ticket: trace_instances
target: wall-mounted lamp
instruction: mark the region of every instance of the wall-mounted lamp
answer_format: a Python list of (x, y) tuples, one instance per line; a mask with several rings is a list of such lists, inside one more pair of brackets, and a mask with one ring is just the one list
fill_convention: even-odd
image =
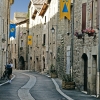
[(67, 33), (68, 37), (70, 34), (68, 31)]
[(28, 34), (29, 32), (29, 30), (25, 30), (27, 31)]
[(5, 36), (5, 34), (2, 34), (2, 42), (4, 43), (6, 41)]
[(3, 44), (6, 40), (4, 39), (2, 39)]
[(54, 33), (55, 31), (55, 30), (53, 26), (52, 25), (51, 32)]
[(25, 35), (26, 35), (26, 33), (22, 33)]
[(2, 51), (4, 51), (4, 48), (2, 48)]
[(10, 43), (7, 45), (10, 46)]

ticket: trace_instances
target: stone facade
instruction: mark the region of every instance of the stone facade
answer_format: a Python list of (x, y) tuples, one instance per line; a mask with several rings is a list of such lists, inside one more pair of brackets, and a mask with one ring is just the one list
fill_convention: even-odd
[(23, 21), (28, 17), (28, 13), (26, 12), (27, 13), (23, 12), (24, 13), (20, 12), (15, 12), (14, 15), (14, 22), (17, 23)]
[[(41, 72), (49, 72), (50, 66), (52, 64), (54, 65), (58, 72), (58, 76), (62, 78), (63, 73), (67, 74), (71, 73), (72, 77), (76, 84), (77, 89), (81, 90), (82, 91), (87, 91), (88, 94), (93, 94), (97, 96), (98, 96), (99, 92), (99, 87), (98, 89), (99, 84), (99, 80), (98, 65), (98, 29), (96, 28), (97, 10), (97, 0), (94, 1), (90, 0), (75, 0), (74, 7), (74, 18), (73, 15), (73, 3), (71, 0), (72, 5), (71, 6), (71, 18), (70, 22), (67, 18), (63, 18), (61, 21), (59, 17), (60, 13), (60, 4), (59, 0), (45, 0), (41, 2), (44, 5), (40, 6), (36, 6), (35, 3), (37, 1), (37, 5), (39, 3), (38, 0), (36, 0), (30, 3), (30, 7), (29, 8), (30, 12), (30, 16), (29, 21), (30, 22), (29, 27), (30, 29), (29, 34), (33, 36), (33, 45), (29, 47), (29, 58), (32, 57), (30, 69), (33, 70)], [(87, 35), (89, 34), (84, 33), (84, 35), (81, 40), (77, 37), (72, 35), (74, 35), (74, 34), (72, 30), (73, 26), (73, 17), (74, 19), (74, 33), (77, 29), (79, 36), (83, 31), (81, 30), (92, 27), (96, 31), (96, 35), (92, 36)], [(85, 14), (86, 12), (86, 16), (84, 18), (84, 11), (83, 7), (85, 5), (86, 9)], [(55, 30), (56, 31), (52, 34), (51, 30), (52, 26)], [(86, 22), (84, 25), (84, 19), (86, 17)], [(43, 7), (45, 7), (45, 11), (42, 11)], [(72, 56), (73, 58), (73, 63), (72, 60)], [(72, 48), (73, 46), (73, 50), (72, 52)], [(47, 5), (47, 10), (46, 8)]]
[[(98, 87), (97, 87), (99, 82), (98, 71), (97, 72), (98, 68), (98, 63), (97, 65), (98, 61), (98, 30), (96, 28), (96, 22), (97, 14), (96, 16), (97, 10), (97, 1), (94, 1), (92, 6), (93, 6), (93, 11), (92, 9), (93, 13), (92, 18), (91, 17), (91, 10), (92, 8), (91, 9), (92, 0), (85, 0), (81, 1), (75, 2), (75, 6), (74, 10), (75, 14), (74, 22), (75, 27), (74, 28), (79, 31), (81, 32), (82, 28), (82, 4), (85, 3), (86, 3), (86, 28), (90, 27), (94, 27), (92, 28), (95, 29), (96, 33), (96, 36), (89, 36), (89, 35), (84, 33), (84, 39), (79, 39), (76, 37), (74, 37), (74, 45), (73, 43), (74, 48), (73, 53), (74, 51), (73, 56), (74, 56), (73, 69), (73, 76), (74, 74), (73, 79), (75, 80), (77, 87), (79, 90), (83, 90), (87, 91), (87, 93), (96, 95), (97, 97), (98, 93)], [(77, 25), (78, 23), (78, 27)]]
[[(75, 0), (74, 15), (74, 33), (77, 29), (80, 34), (81, 34), (82, 26), (82, 4), (86, 3), (86, 28), (91, 27), (91, 23), (93, 23), (92, 26), (94, 30), (95, 28), (96, 34), (96, 36), (89, 36), (88, 34), (84, 33), (84, 35), (80, 40), (78, 37), (74, 36), (73, 39), (73, 45), (71, 43), (71, 39), (70, 35), (68, 36), (65, 34), (64, 36), (62, 35), (64, 39), (63, 41), (64, 41), (64, 64), (66, 70), (67, 68), (67, 53), (66, 51), (68, 46), (73, 46), (73, 64), (72, 68), (69, 70), (72, 70), (73, 80), (75, 81), (77, 89), (81, 90), (82, 91), (87, 91), (88, 94), (92, 94), (98, 96), (99, 92), (98, 92), (99, 90), (98, 85), (99, 87), (98, 64), (98, 30), (96, 28), (96, 24), (97, 14), (96, 16), (97, 10), (97, 1), (93, 2), (93, 18), (90, 18), (91, 14), (91, 6), (92, 0), (88, 1), (85, 0), (81, 1), (77, 0), (76, 2)], [(62, 64), (61, 61), (59, 63), (60, 66)], [(63, 57), (60, 56), (60, 60), (61, 58), (63, 59)], [(68, 24), (69, 26), (71, 25), (69, 24)], [(92, 21), (93, 19), (93, 22)]]
[(11, 44), (13, 44), (12, 48), (13, 48), (12, 54), (12, 58), (14, 62), (15, 68), (18, 69), (24, 70), (28, 69), (28, 45), (27, 40), (28, 42), (28, 37), (29, 29), (28, 28), (29, 22), (26, 16), (28, 14), (26, 13), (20, 13), (22, 12), (18, 13), (20, 12), (16, 13), (18, 12), (14, 13), (14, 20), (10, 22), (14, 22), (16, 25), (16, 37), (14, 41), (13, 39), (13, 43)]
[(9, 31), (9, 27), (10, 15), (10, 7), (12, 3), (13, 5), (14, 1), (15, 0), (6, 0), (8, 1), (4, 0), (0, 0), (0, 58), (1, 56), (0, 61), (0, 78), (2, 74), (5, 69), (5, 68), (4, 64), (5, 66), (8, 62), (8, 50), (9, 52), (8, 42), (9, 38), (8, 40)]

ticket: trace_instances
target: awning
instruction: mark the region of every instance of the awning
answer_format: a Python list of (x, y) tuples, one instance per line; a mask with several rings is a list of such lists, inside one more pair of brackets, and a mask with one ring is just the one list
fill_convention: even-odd
[(44, 3), (41, 10), (40, 11), (39, 15), (42, 16), (44, 15), (48, 7), (48, 4)]
[(35, 19), (37, 12), (37, 10), (35, 9), (33, 14), (32, 17), (33, 21)]

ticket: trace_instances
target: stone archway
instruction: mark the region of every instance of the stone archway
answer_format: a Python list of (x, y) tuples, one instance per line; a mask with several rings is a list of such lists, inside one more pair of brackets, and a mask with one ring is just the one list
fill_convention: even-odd
[(45, 57), (43, 55), (43, 72), (45, 69)]
[(88, 80), (87, 82), (88, 78), (88, 58), (86, 54), (85, 53), (82, 55), (82, 59), (84, 60), (84, 91), (87, 91), (87, 84)]
[(25, 70), (25, 62), (23, 57), (21, 56), (19, 59), (19, 66), (20, 70)]

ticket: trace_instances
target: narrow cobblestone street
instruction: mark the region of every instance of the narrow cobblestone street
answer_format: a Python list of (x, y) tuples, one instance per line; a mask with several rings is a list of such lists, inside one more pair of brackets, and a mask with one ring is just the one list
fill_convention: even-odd
[(13, 79), (11, 84), (8, 83), (1, 86), (0, 87), (0, 100), (98, 100), (100, 99), (96, 99), (96, 98), (89, 95), (84, 94), (81, 92), (74, 90), (65, 90), (61, 88), (61, 80), (57, 79), (59, 78), (53, 79), (51, 78), (46, 75), (44, 75), (34, 72), (30, 71), (26, 71), (16, 70), (12, 73), (15, 75), (15, 78)]

